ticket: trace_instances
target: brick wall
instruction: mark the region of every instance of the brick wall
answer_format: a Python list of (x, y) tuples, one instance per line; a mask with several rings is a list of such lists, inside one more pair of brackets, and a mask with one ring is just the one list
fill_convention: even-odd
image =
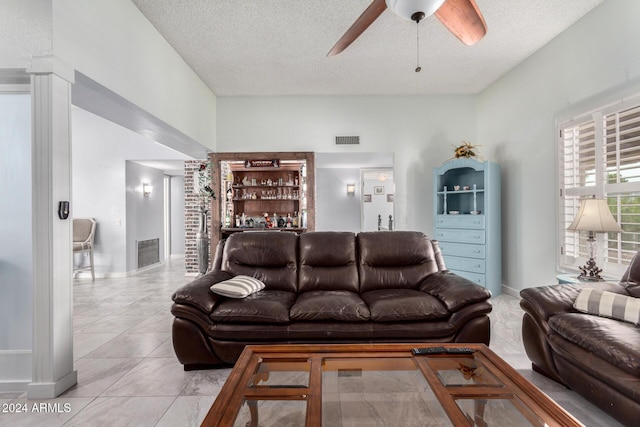
[[(207, 204), (208, 214), (208, 221), (210, 221), (211, 198), (207, 197), (201, 196), (196, 192), (196, 186), (194, 180), (197, 181), (199, 176), (198, 170), (201, 164), (205, 163), (205, 160), (194, 160), (190, 161), (185, 161), (184, 168), (185, 173), (184, 177), (185, 215), (185, 268), (187, 274), (198, 273), (197, 253), (196, 248), (196, 235), (199, 225), (199, 216), (200, 206), (203, 201)], [(211, 238), (211, 230), (209, 227), (209, 238)]]

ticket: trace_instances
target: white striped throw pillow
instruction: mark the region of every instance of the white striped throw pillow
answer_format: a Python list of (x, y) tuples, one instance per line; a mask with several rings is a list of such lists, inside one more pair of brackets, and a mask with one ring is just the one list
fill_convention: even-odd
[(615, 319), (635, 324), (640, 326), (640, 299), (611, 292), (598, 290), (591, 288), (586, 288), (581, 290), (573, 305), (576, 310), (586, 313)]
[(244, 275), (239, 275), (228, 280), (215, 284), (210, 288), (212, 292), (230, 298), (244, 298), (264, 288), (265, 284), (261, 281), (252, 277)]

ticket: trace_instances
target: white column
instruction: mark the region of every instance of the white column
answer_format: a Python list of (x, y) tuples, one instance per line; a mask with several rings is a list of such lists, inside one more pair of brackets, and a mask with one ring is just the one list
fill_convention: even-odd
[(71, 215), (66, 219), (59, 219), (58, 214), (59, 201), (71, 201), (71, 85), (73, 81), (73, 71), (56, 62), (54, 58), (38, 58), (33, 60), (31, 69), (32, 105), (32, 115), (33, 255), (33, 378), (27, 389), (29, 399), (55, 398), (77, 382), (77, 373), (73, 368), (73, 298), (72, 275), (72, 226)]

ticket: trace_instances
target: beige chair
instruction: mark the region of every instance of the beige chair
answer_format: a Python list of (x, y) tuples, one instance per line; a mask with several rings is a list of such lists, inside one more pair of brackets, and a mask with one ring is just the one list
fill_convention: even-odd
[(92, 218), (73, 218), (73, 253), (80, 253), (89, 252), (89, 266), (86, 266), (75, 268), (74, 271), (90, 268), (91, 272), (92, 280), (95, 280), (94, 263), (93, 251), (96, 226), (96, 221)]

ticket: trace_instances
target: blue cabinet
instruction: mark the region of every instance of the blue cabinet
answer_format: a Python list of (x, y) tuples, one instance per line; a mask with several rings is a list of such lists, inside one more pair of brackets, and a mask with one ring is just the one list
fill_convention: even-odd
[(489, 289), (493, 296), (500, 295), (502, 287), (501, 266), (501, 186), (499, 165), (491, 162), (480, 162), (474, 159), (453, 159), (434, 170), (434, 201), (435, 231), (434, 238), (438, 240), (448, 269)]

